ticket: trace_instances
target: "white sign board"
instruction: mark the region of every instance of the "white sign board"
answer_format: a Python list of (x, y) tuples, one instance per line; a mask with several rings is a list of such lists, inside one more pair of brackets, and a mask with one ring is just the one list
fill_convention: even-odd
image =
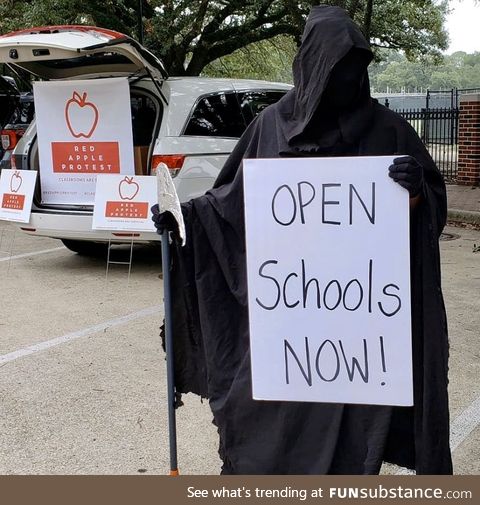
[(11, 170), (5, 169), (1, 171), (0, 180), (0, 220), (13, 221), (25, 223), (29, 223), (37, 173), (36, 171), (22, 170)]
[(155, 176), (98, 175), (97, 180), (94, 211), (92, 228), (97, 229), (123, 231), (156, 231), (151, 217), (150, 209), (157, 201), (157, 184)]
[(248, 292), (253, 390), (253, 399), (390, 405), (413, 405), (409, 247), (409, 193), (388, 177), (388, 168), (394, 157), (356, 157), (352, 158), (322, 158), (244, 160), (244, 175)]
[(42, 196), (42, 203), (55, 204), (79, 204), (92, 205), (94, 201), (96, 178), (97, 174), (134, 174), (133, 142), (129, 90), (127, 78), (113, 78), (109, 79), (45, 82), (34, 82), (34, 93)]

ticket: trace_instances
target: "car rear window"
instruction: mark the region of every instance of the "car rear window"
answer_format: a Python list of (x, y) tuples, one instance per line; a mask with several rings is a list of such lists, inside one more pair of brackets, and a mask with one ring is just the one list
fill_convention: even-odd
[(283, 91), (249, 91), (238, 94), (239, 104), (247, 126), (254, 118), (268, 106), (278, 101), (286, 93)]
[(231, 92), (220, 93), (204, 97), (197, 103), (191, 115), (183, 134), (189, 136), (204, 136), (238, 138), (242, 135), (248, 125), (263, 109), (279, 100), (286, 93), (282, 91), (269, 91), (253, 90), (255, 91)]
[(240, 110), (237, 100), (236, 93), (221, 93), (202, 98), (197, 104), (190, 118), (183, 135), (198, 136), (235, 137), (240, 137), (245, 128), (245, 122)]

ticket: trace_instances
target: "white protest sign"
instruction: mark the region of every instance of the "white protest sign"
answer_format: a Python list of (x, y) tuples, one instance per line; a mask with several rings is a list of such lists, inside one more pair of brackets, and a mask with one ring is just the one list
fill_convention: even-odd
[(249, 312), (253, 399), (392, 405), (413, 405), (409, 248), (409, 193), (388, 178), (388, 168), (394, 157), (356, 157), (350, 158), (244, 160), (244, 180)]
[(129, 88), (127, 78), (110, 78), (109, 79), (43, 82), (34, 82), (34, 94), (38, 140), (42, 203), (57, 204), (78, 204), (93, 205), (96, 179), (97, 174), (134, 174), (133, 142), (132, 131)]
[(150, 208), (157, 202), (157, 185), (155, 176), (98, 175), (97, 181), (92, 228), (105, 230), (150, 231), (154, 232), (155, 228), (151, 217)]
[(5, 169), (1, 171), (0, 180), (0, 220), (14, 221), (18, 222), (27, 223), (30, 221), (30, 217), (37, 174), (37, 171), (21, 170), (13, 170)]

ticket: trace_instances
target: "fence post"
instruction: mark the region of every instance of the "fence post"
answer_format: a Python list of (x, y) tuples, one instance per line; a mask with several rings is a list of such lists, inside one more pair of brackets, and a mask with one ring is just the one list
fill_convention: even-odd
[(480, 92), (473, 94), (465, 94), (460, 96), (459, 126), (458, 137), (459, 152), (458, 153), (458, 165), (457, 182), (458, 184), (475, 186), (480, 184)]

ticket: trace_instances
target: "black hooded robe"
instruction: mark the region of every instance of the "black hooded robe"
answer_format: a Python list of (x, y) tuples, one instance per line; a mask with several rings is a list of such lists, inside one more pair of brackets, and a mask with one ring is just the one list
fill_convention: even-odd
[[(448, 342), (445, 313), (441, 289), (438, 239), (446, 220), (446, 194), (441, 175), (415, 132), (406, 121), (369, 97), (368, 80), (363, 95), (354, 109), (340, 117), (336, 131), (318, 129), (315, 139), (306, 133), (319, 104), (332, 69), (339, 60), (353, 49), (369, 51), (368, 45), (360, 31), (341, 8), (320, 6), (312, 9), (294, 65), (295, 88), (277, 103), (267, 108), (249, 127), (235, 148), (211, 191), (182, 205), (187, 231), (187, 245), (176, 248), (172, 264), (174, 311), (175, 384), (177, 392), (192, 392), (208, 398), (220, 438), (220, 453), (224, 474), (377, 474), (384, 460), (415, 469), (418, 474), (451, 474), (452, 466), (449, 445), (449, 419), (447, 389)], [(290, 156), (388, 155), (407, 154), (415, 157), (423, 166), (425, 181), (422, 198), (411, 218), (411, 281), (414, 376), (414, 407), (400, 407), (314, 403), (256, 401), (252, 399), (247, 304), (243, 199), (242, 159)]]

